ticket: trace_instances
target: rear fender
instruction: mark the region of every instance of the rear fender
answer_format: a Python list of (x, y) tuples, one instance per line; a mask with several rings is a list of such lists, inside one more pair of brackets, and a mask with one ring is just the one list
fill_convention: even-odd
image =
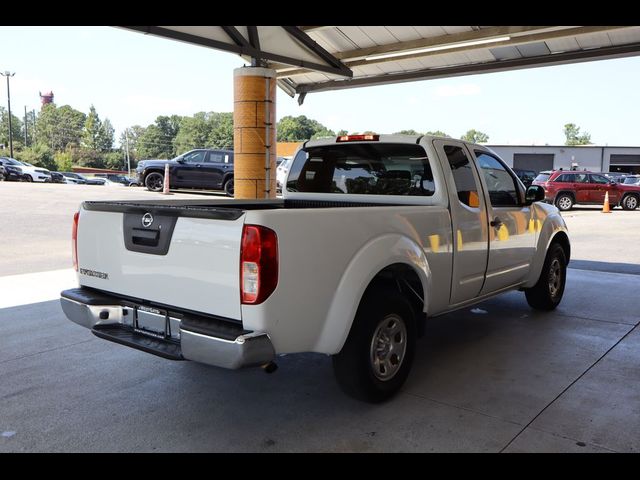
[(413, 268), (420, 279), (424, 294), (424, 311), (427, 311), (428, 299), (431, 283), (431, 272), (423, 249), (414, 241), (406, 237), (396, 234), (388, 234), (370, 241), (359, 250), (347, 266), (339, 283), (318, 341), (314, 350), (331, 354), (337, 353), (342, 349), (350, 330), (364, 292), (376, 275), (388, 266), (395, 264), (405, 264)]

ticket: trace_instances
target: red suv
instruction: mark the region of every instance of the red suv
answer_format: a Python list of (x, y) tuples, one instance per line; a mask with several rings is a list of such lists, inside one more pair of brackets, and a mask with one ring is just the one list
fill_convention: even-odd
[(574, 204), (592, 204), (603, 205), (606, 192), (609, 192), (609, 202), (611, 209), (619, 205), (626, 210), (634, 210), (640, 205), (640, 187), (631, 185), (619, 184), (603, 175), (603, 174), (586, 171), (569, 171), (558, 170), (554, 171), (541, 171), (532, 184), (542, 186), (545, 191), (545, 201), (554, 204), (559, 210), (564, 211), (570, 210)]

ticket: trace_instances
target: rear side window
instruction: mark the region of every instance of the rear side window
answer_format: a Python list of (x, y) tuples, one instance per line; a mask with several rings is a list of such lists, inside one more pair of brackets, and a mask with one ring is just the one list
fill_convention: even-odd
[(445, 145), (444, 150), (450, 166), (456, 187), (458, 197), (460, 202), (470, 207), (476, 208), (479, 207), (479, 198), (475, 179), (472, 170), (471, 162), (461, 147), (452, 145)]
[(294, 160), (287, 182), (287, 190), (298, 192), (381, 195), (430, 196), (435, 193), (435, 188), (432, 171), (424, 149), (418, 145), (404, 144), (358, 144), (329, 145), (307, 148), (299, 151)]

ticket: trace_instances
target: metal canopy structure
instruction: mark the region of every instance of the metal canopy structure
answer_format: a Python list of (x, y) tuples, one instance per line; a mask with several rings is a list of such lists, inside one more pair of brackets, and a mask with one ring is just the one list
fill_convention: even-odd
[(235, 53), (257, 65), (276, 69), (279, 87), (292, 97), (297, 93), (301, 104), (307, 93), (312, 92), (431, 79), (632, 56), (640, 54), (640, 26), (161, 26), (128, 26), (123, 28), (198, 45)]

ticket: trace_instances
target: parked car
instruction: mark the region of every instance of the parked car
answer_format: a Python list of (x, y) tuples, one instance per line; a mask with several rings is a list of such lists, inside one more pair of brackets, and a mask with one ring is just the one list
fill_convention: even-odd
[(525, 187), (529, 187), (532, 183), (535, 178), (536, 178), (537, 174), (534, 170), (525, 170), (521, 169), (513, 168), (513, 171), (523, 183)]
[(49, 170), (42, 167), (37, 167), (25, 162), (22, 162), (9, 157), (0, 157), (4, 165), (12, 165), (20, 167), (21, 173), (19, 180), (30, 182), (51, 182), (51, 174)]
[(620, 184), (600, 173), (585, 171), (571, 171), (558, 170), (554, 171), (541, 171), (532, 184), (545, 188), (545, 201), (554, 204), (559, 210), (564, 211), (570, 210), (575, 204), (592, 205), (600, 205), (604, 203), (606, 193), (608, 193), (610, 207), (621, 206), (626, 210), (634, 210), (640, 205), (640, 186)]
[(233, 196), (234, 184), (233, 151), (227, 150), (198, 149), (192, 150), (170, 160), (143, 160), (138, 163), (136, 170), (139, 184), (145, 186), (148, 190), (158, 192), (163, 190), (165, 165), (169, 164), (169, 178), (170, 188), (222, 189), (229, 196)]
[(73, 172), (62, 172), (65, 177), (69, 179), (70, 178), (75, 180), (77, 184), (98, 185), (103, 185), (103, 182), (97, 180), (93, 178), (87, 177), (81, 174)]
[(625, 172), (603, 172), (602, 174), (608, 178), (615, 181), (617, 183), (624, 183), (625, 178), (628, 174)]
[(280, 163), (277, 167), (276, 172), (276, 177), (277, 189), (279, 193), (281, 191), (285, 181), (292, 162), (292, 158), (288, 158), (282, 157), (282, 161)]
[(126, 186), (122, 183), (113, 181), (106, 178), (97, 177), (97, 178), (90, 179), (95, 183), (92, 184), (107, 186), (123, 187)]
[(59, 172), (51, 171), (51, 182), (54, 183), (67, 183), (63, 174)]
[[(177, 361), (186, 359), (229, 369), (262, 365), (269, 372), (279, 355), (310, 351), (333, 356), (334, 373), (341, 389), (360, 400), (384, 402), (400, 390), (410, 372), (419, 336), (426, 334), (427, 319), (475, 304), (509, 290), (522, 290), (531, 308), (549, 311), (557, 307), (563, 296), (570, 253), (570, 243), (565, 222), (555, 207), (540, 202), (545, 190), (535, 185), (526, 190), (507, 165), (486, 147), (443, 137), (388, 135), (355, 135), (306, 142), (296, 153), (280, 200), (216, 200), (126, 201), (85, 201), (73, 218), (72, 251), (79, 287), (61, 292), (61, 307), (68, 318), (103, 339)], [(88, 353), (85, 362), (100, 362)]]
[(137, 180), (133, 179), (122, 174), (110, 173), (96, 173), (94, 178), (104, 178), (116, 183), (122, 184), (126, 186), (138, 185)]
[(14, 159), (7, 157), (0, 157), (0, 164), (4, 169), (4, 176), (5, 180), (16, 181), (23, 181), (22, 164), (18, 161)]
[(4, 167), (1, 163), (0, 165), (0, 181), (4, 181), (5, 179), (5, 172), (6, 172)]
[(631, 174), (633, 175), (628, 175), (623, 182), (623, 184), (628, 185), (640, 185), (640, 175), (635, 175)]

